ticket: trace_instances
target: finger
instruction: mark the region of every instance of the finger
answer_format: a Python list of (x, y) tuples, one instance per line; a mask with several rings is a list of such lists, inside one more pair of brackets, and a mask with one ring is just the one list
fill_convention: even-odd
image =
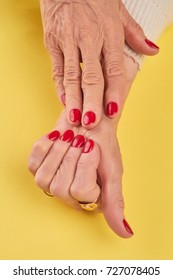
[(99, 197), (100, 193), (100, 188), (96, 182), (97, 180), (97, 171), (100, 159), (100, 151), (98, 145), (91, 139), (89, 139), (86, 143), (78, 161), (74, 179), (70, 187), (70, 195), (78, 201), (88, 203), (93, 202)]
[[(93, 40), (92, 35), (87, 37), (86, 41), (85, 29), (81, 29), (80, 34), (80, 47), (83, 64), (82, 73), (82, 79), (83, 101), (83, 106), (82, 125), (88, 129), (91, 129), (97, 126), (101, 119), (102, 113), (103, 96), (104, 88), (104, 80), (99, 56), (97, 53), (101, 53), (101, 47), (97, 46), (93, 47)], [(96, 47), (98, 50), (96, 51)], [(100, 47), (100, 52), (99, 49)]]
[(51, 148), (55, 140), (56, 142), (60, 136), (60, 134), (58, 130), (54, 130), (56, 131), (52, 131), (49, 135), (46, 135), (39, 139), (33, 146), (32, 151), (29, 157), (28, 166), (28, 168), (32, 174), (35, 174), (37, 170), (40, 166), (44, 160), (46, 156)]
[(155, 44), (146, 38), (146, 37), (143, 30), (139, 24), (134, 20), (128, 12), (123, 4), (121, 2), (120, 11), (121, 15), (121, 19), (124, 29), (125, 38), (127, 42), (127, 43), (132, 49), (138, 53), (142, 53), (142, 54), (151, 56), (154, 55), (158, 54), (159, 50), (159, 47)]
[(74, 180), (77, 163), (79, 159), (82, 152), (83, 147), (85, 143), (85, 139), (83, 135), (77, 135), (74, 139), (65, 155), (57, 172), (54, 178), (51, 183), (50, 188), (50, 192), (59, 198), (60, 198), (65, 202), (70, 205), (76, 208), (77, 206), (80, 210), (80, 208), (77, 201), (70, 195), (70, 185), (71, 185), (73, 180)]
[[(102, 179), (102, 208), (104, 216), (108, 224), (113, 231), (121, 237), (125, 238), (129, 238), (133, 235), (133, 231), (128, 224), (125, 218), (124, 211), (124, 201), (122, 193), (122, 165), (121, 160), (120, 153), (117, 148), (115, 154), (111, 155), (108, 150), (108, 153), (103, 155), (102, 159), (103, 163), (110, 162), (109, 169), (108, 171), (104, 166), (100, 175)], [(118, 147), (118, 143), (117, 145), (116, 147)]]
[(125, 218), (124, 211), (124, 202), (121, 189), (121, 182), (119, 181), (114, 180), (113, 182), (109, 181), (102, 185), (103, 189), (102, 190), (102, 208), (105, 219), (112, 230), (121, 237), (126, 238), (132, 237), (133, 233), (134, 234), (131, 228)]
[(116, 25), (114, 21), (110, 20), (108, 21), (104, 31), (105, 33), (102, 55), (103, 57), (103, 69), (105, 81), (105, 112), (108, 117), (113, 118), (121, 113), (123, 105), (123, 101), (124, 93), (126, 86), (126, 79), (124, 65), (124, 56), (123, 52), (124, 46), (124, 40), (123, 31), (121, 23), (117, 20)]
[(74, 126), (78, 126), (81, 122), (82, 102), (81, 79), (80, 57), (80, 53), (78, 48), (74, 40), (74, 28), (72, 23), (69, 25), (68, 21), (65, 25), (64, 23), (63, 31), (65, 35), (63, 41), (62, 48), (64, 55), (64, 84), (66, 96), (66, 110), (67, 118), (70, 124)]
[(48, 32), (45, 37), (45, 45), (47, 49), (50, 56), (52, 67), (52, 72), (53, 80), (55, 81), (55, 85), (59, 99), (60, 102), (64, 105), (65, 105), (65, 89), (63, 84), (64, 78), (64, 56), (61, 50), (53, 36), (51, 36)]
[(60, 165), (62, 160), (70, 145), (74, 137), (74, 134), (72, 130), (66, 130), (59, 140), (54, 143), (49, 151), (44, 160), (38, 169), (35, 175), (35, 180), (38, 186), (42, 188), (45, 191), (49, 191), (49, 187)]

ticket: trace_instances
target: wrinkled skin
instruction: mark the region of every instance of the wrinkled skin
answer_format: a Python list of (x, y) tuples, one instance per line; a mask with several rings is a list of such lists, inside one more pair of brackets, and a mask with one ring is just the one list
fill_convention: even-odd
[[(66, 109), (67, 119), (70, 124), (77, 126), (81, 124), (88, 129), (96, 127), (100, 121), (102, 116), (103, 104), (104, 102), (104, 112), (111, 118), (121, 114), (124, 102), (123, 95), (124, 91), (128, 83), (123, 60), (124, 40), (137, 52), (149, 55), (154, 55), (158, 53), (158, 49), (152, 48), (147, 45), (145, 41), (145, 35), (140, 27), (129, 14), (120, 0), (40, 0), (43, 25), (44, 29), (45, 43), (51, 57), (53, 69), (53, 77), (55, 81), (60, 101), (66, 97)], [(86, 112), (93, 112), (95, 115), (91, 118), (89, 123), (86, 122)], [(83, 62), (82, 71), (79, 62)], [(79, 111), (74, 115), (74, 109)]]

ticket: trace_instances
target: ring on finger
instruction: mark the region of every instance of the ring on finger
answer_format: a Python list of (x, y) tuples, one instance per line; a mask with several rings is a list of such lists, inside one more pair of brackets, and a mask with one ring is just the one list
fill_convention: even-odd
[(45, 194), (50, 197), (54, 197), (55, 196), (50, 193), (51, 192), (44, 191)]
[(79, 206), (80, 204), (81, 208), (87, 211), (93, 211), (97, 209), (99, 207), (100, 203), (100, 195), (96, 200), (90, 203), (91, 202), (80, 202), (79, 200)]

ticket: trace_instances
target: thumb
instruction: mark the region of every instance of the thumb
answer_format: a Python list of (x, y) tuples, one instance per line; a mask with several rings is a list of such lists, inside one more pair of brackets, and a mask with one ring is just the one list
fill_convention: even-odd
[[(126, 238), (132, 237), (133, 233), (131, 228), (126, 220), (124, 213), (124, 201), (122, 191), (122, 179), (123, 169), (120, 151), (119, 146), (117, 141), (115, 150), (109, 154), (109, 150), (106, 154), (102, 155), (102, 161), (100, 167), (100, 175), (102, 188), (101, 189), (101, 202), (103, 214), (107, 223), (114, 232), (121, 237)], [(109, 168), (107, 168), (108, 164), (109, 161)], [(107, 164), (105, 169), (104, 164)]]
[(125, 39), (127, 43), (132, 49), (138, 53), (142, 53), (142, 54), (151, 56), (154, 55), (158, 54), (160, 48), (148, 39), (146, 37), (143, 30), (140, 25), (136, 22), (128, 12), (123, 4), (121, 4), (120, 10), (122, 23), (124, 28), (124, 31)]
[(102, 208), (104, 216), (106, 221), (110, 227), (115, 233), (121, 237), (126, 238), (130, 238), (134, 234), (131, 228), (125, 218), (124, 213), (124, 200), (118, 182), (115, 183), (107, 182), (104, 186), (102, 190)]

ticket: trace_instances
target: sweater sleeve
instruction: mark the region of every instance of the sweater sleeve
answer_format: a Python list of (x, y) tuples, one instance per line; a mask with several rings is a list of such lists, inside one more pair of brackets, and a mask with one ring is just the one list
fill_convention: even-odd
[[(147, 38), (152, 41), (156, 41), (167, 26), (171, 24), (173, 21), (173, 0), (122, 0), (125, 6), (129, 13), (141, 27), (142, 27)], [(126, 44), (125, 45), (125, 49), (124, 51), (126, 55), (130, 56), (138, 63), (139, 67), (142, 65), (144, 59), (144, 55), (139, 54), (134, 51)]]

